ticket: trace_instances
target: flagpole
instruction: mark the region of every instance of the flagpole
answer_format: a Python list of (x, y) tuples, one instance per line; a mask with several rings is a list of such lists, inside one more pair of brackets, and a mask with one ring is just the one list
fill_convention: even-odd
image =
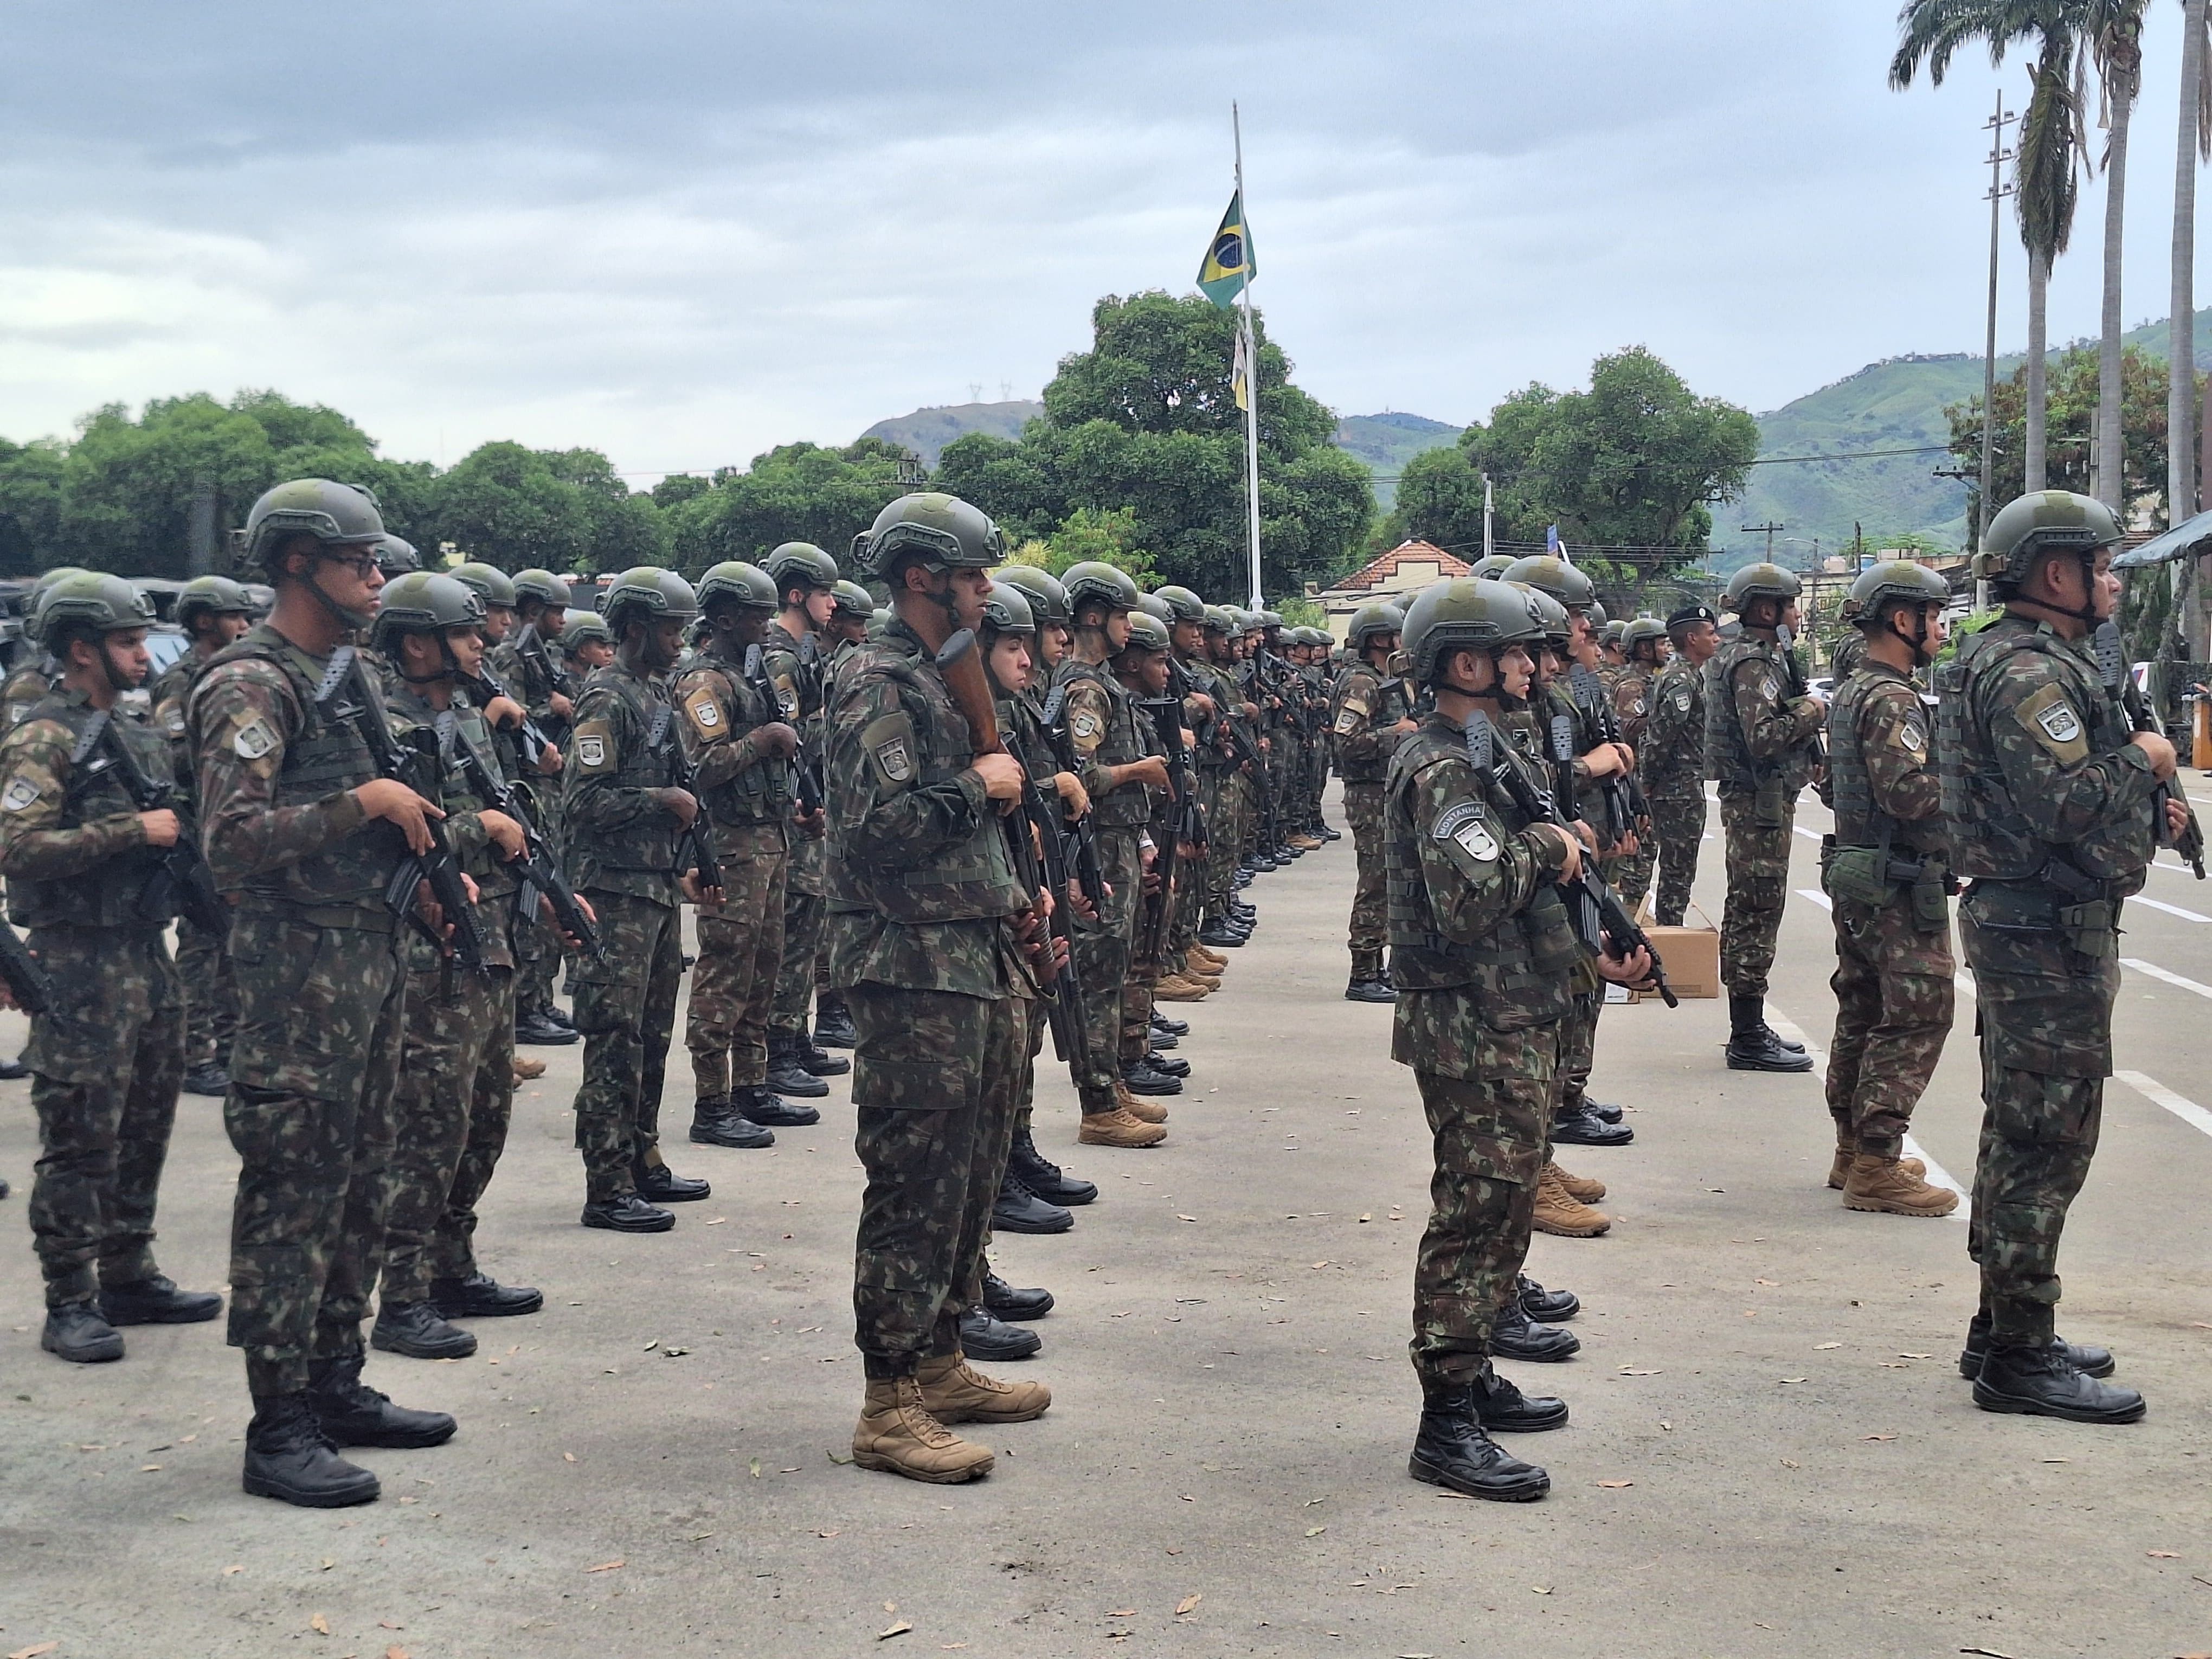
[(1244, 276), (1239, 288), (1248, 378), (1245, 416), (1248, 510), (1249, 570), (1251, 609), (1264, 607), (1260, 539), (1261, 518), (1258, 469), (1257, 412), (1260, 388), (1255, 337), (1249, 291), (1252, 271), (1249, 201), (1245, 198), (1242, 166), (1241, 117), (1237, 104), (1232, 100), (1232, 127), (1235, 138), (1236, 191), (1243, 221)]

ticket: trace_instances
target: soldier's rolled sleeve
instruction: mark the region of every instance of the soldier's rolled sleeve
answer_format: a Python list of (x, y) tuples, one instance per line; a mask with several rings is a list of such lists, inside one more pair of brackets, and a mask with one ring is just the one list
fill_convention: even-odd
[[(1901, 687), (1896, 691), (1868, 697), (1861, 713), (1861, 750), (1875, 805), (1892, 817), (1906, 823), (1936, 818), (1941, 812), (1940, 779), (1936, 769), (1928, 763), (1925, 720), (1917, 694)], [(1923, 741), (1917, 750), (1904, 741), (1905, 728), (1917, 720)]]
[[(1996, 738), (1993, 745), (2011, 798), (2036, 837), (2061, 845), (2074, 843), (2132, 813), (2148, 817), (2149, 799), (2161, 787), (2142, 747), (2131, 744), (2068, 765), (2029, 734), (2020, 705), (2055, 678), (2032, 664), (1996, 678), (1984, 727)], [(2085, 711), (2075, 708), (2085, 732), (2090, 728)]]
[[(221, 665), (205, 676), (191, 702), (190, 720), (198, 765), (203, 853), (219, 888), (234, 890), (252, 878), (319, 854), (357, 831), (368, 818), (350, 789), (294, 807), (275, 805), (275, 787), (285, 747), (297, 734), (299, 723), (278, 672), (264, 664), (241, 660)], [(234, 737), (259, 718), (275, 735), (275, 745), (252, 760), (239, 755)]]

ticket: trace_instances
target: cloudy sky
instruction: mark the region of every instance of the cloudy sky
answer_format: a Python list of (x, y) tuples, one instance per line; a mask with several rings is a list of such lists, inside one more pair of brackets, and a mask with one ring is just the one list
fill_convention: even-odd
[[(1241, 100), (1261, 300), (1307, 386), (1345, 414), (1392, 408), (1465, 421), (1528, 380), (1577, 384), (1596, 352), (1641, 342), (1705, 390), (1765, 410), (1888, 354), (1978, 349), (1986, 230), (1981, 132), (1996, 81), (1978, 52), (1936, 90), (1886, 90), (1895, 9), (1886, 0), (1504, 0), (1354, 7), (1290, 0), (1119, 0), (1112, 6), (554, 0), (307, 6), (227, 0), (11, 0), (0, 21), (0, 434), (58, 434), (99, 403), (261, 385), (345, 409), (398, 456), (454, 459), (485, 439), (603, 448), (635, 477), (743, 462), (776, 441), (845, 441), (873, 420), (924, 404), (1036, 395), (1060, 355), (1084, 345), (1094, 298), (1153, 286), (1186, 291), (1231, 187), (1230, 99)], [(2129, 322), (2166, 313), (2179, 5), (2154, 7), (2130, 193)], [(2095, 330), (2102, 184), (2085, 187), (2075, 248), (2053, 284), (2053, 338)], [(2020, 256), (2008, 232), (2006, 340), (2021, 337)]]

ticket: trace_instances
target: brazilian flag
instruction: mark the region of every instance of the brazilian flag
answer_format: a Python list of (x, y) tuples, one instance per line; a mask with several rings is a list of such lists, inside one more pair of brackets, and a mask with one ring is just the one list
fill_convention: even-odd
[(1240, 191), (1235, 193), (1206, 252), (1197, 279), (1199, 287), (1215, 305), (1224, 309), (1233, 309), (1243, 285), (1256, 274), (1256, 261), (1245, 224)]

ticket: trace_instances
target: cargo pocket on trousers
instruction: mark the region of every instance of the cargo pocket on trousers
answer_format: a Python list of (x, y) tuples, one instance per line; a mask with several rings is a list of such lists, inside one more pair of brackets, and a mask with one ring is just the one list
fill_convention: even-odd
[(943, 1110), (973, 1106), (981, 1097), (981, 1060), (991, 1008), (984, 1000), (944, 993), (912, 992), (898, 999), (902, 1020), (890, 1030), (884, 1030), (872, 1019), (863, 1024), (863, 1041), (855, 1053), (852, 1097), (855, 1107), (898, 1110)]

